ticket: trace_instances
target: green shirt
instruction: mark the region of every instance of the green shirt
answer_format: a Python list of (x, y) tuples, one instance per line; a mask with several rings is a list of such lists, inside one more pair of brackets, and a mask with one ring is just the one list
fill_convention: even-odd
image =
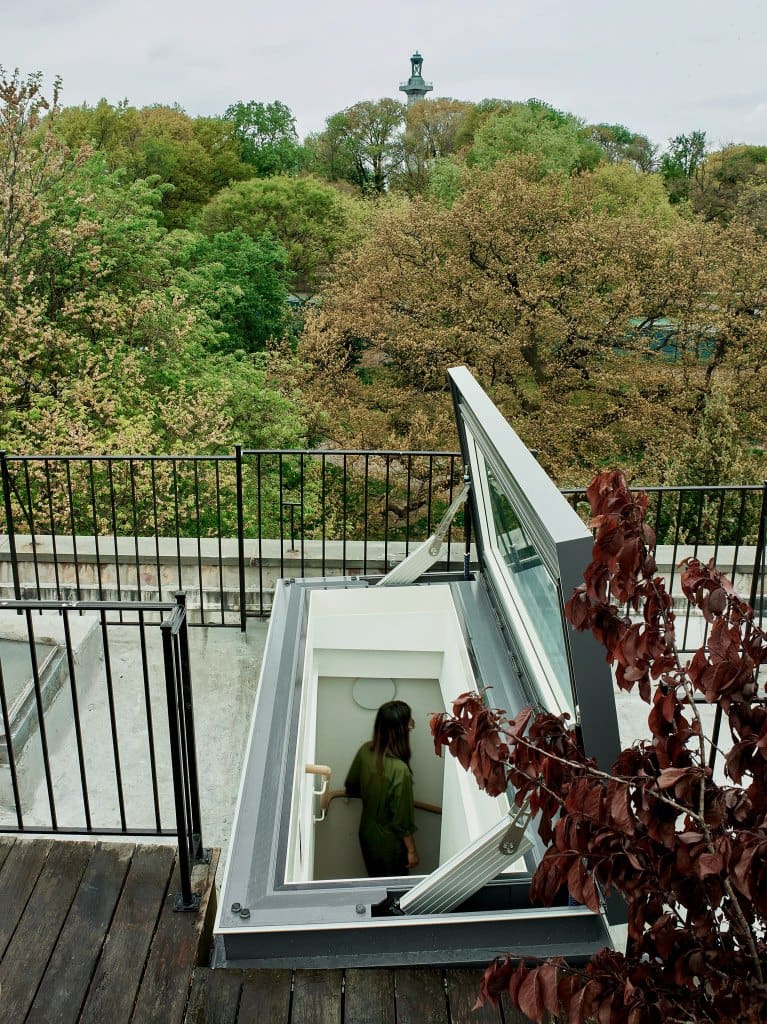
[(382, 772), (378, 772), (376, 755), (367, 742), (362, 745), (355, 756), (345, 782), (347, 795), (361, 797), (363, 805), (359, 829), (359, 838), (368, 873), (372, 875), (391, 875), (407, 873), (407, 854), (402, 838), (415, 832), (412, 774), (408, 766), (400, 759), (388, 754), (382, 760)]

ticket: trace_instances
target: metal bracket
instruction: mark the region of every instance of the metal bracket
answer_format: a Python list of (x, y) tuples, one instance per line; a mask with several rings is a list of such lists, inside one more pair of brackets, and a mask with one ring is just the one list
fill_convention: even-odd
[(525, 839), (525, 832), (532, 817), (529, 802), (525, 802), (514, 814), (511, 824), (499, 843), (498, 850), (505, 855), (510, 856), (517, 854)]
[(174, 895), (172, 908), (174, 912), (196, 913), (200, 909), (201, 897), (199, 893), (192, 893), (192, 904), (185, 904), (183, 900), (183, 895), (179, 893)]

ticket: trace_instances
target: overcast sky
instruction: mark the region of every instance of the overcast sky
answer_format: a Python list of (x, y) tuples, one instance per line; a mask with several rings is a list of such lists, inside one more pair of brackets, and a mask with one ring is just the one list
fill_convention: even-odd
[(621, 122), (664, 146), (670, 136), (702, 128), (714, 147), (730, 141), (767, 144), (767, 4), (762, 0), (558, 0), (395, 0), (375, 4), (362, 0), (249, 0), (0, 0), (0, 65), (63, 77), (65, 104), (93, 103), (103, 96), (113, 102), (126, 98), (135, 105), (178, 102), (191, 115), (221, 113), (234, 100), (282, 100), (293, 110), (300, 135), (322, 128), (326, 116), (361, 99), (400, 96), (397, 85), (409, 76), (409, 55), (418, 48), (424, 57), (423, 76), (434, 83), (433, 94), (475, 101), (487, 96), (522, 100), (534, 96), (593, 122)]

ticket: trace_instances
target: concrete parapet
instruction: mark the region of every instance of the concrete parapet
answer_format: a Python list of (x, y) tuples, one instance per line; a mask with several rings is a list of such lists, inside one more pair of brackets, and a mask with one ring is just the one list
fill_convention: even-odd
[[(220, 609), (231, 612), (239, 610), (239, 560), (237, 539), (152, 537), (83, 536), (69, 537), (35, 536), (16, 535), (16, 548), (23, 597), (79, 599), (169, 600), (176, 590), (185, 590), (189, 609)], [(276, 579), (344, 575), (382, 575), (407, 555), (404, 542), (318, 540), (297, 541), (293, 550), (289, 540), (269, 539), (244, 541), (244, 569), (247, 610), (269, 612)], [(658, 571), (668, 582), (673, 575), (672, 592), (676, 607), (684, 607), (678, 563), (692, 554), (705, 562), (714, 557), (719, 568), (734, 581), (737, 590), (747, 598), (750, 588), (755, 552), (755, 546), (676, 546), (657, 548)], [(0, 535), (0, 598), (13, 598), (13, 580), (8, 538)], [(446, 546), (433, 571), (459, 570), (463, 563), (463, 543), (453, 542), (448, 563)], [(472, 565), (477, 553), (472, 549)]]

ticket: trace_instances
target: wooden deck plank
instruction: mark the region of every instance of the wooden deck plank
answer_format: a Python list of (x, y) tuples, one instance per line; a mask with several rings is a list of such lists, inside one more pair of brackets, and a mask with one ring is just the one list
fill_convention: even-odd
[(499, 1007), (494, 1008), (488, 1003), (474, 1011), (479, 993), (480, 984), (483, 972), (479, 969), (468, 969), (450, 968), (445, 971), (450, 1024), (501, 1024), (502, 1019)]
[(238, 1019), (239, 1024), (249, 1024), (254, 1021), (260, 1024), (288, 1024), (290, 1008), (292, 972), (288, 969), (247, 969), (242, 972), (242, 980), (243, 984)]
[(345, 973), (344, 1024), (396, 1024), (394, 974), (391, 969), (347, 969)]
[(80, 1019), (81, 1024), (126, 1024), (130, 1019), (152, 939), (164, 898), (175, 855), (172, 846), (137, 846), (133, 855), (125, 884), (100, 957)]
[(7, 854), (0, 872), (0, 906), (2, 910), (0, 917), (0, 960), (3, 957), (53, 844), (48, 840), (17, 840)]
[(192, 873), (192, 891), (201, 893), (201, 907), (194, 913), (177, 912), (173, 911), (173, 902), (180, 889), (178, 866), (174, 867), (168, 892), (164, 901), (139, 990), (132, 1020), (138, 1024), (182, 1024), (194, 967), (199, 965), (201, 938), (208, 916), (208, 909), (211, 899), (215, 900), (214, 882), (219, 852), (214, 850), (210, 864), (194, 866)]
[(343, 970), (295, 970), (293, 978), (293, 992), (291, 1008), (290, 1024), (342, 1024), (342, 1000)]
[(94, 844), (61, 842), (54, 845), (47, 858), (0, 965), (0, 986), (4, 1019), (11, 1021), (23, 1021), (35, 997), (38, 986), (45, 972), (53, 949), (76, 894), (81, 879), (94, 849)]
[(16, 841), (13, 836), (4, 835), (0, 835), (0, 870), (1, 870), (4, 862), (14, 845)]
[(126, 844), (99, 844), (91, 856), (25, 1024), (73, 1024), (77, 1021), (116, 906), (121, 892), (134, 847)]
[(443, 971), (437, 968), (404, 968), (396, 970), (395, 976), (396, 1019), (398, 1024), (448, 1024), (448, 1014)]
[(501, 998), (501, 1005), (505, 1024), (531, 1024), (530, 1019), (528, 1018), (518, 1010), (512, 1006), (506, 994), (503, 994)]
[[(236, 1024), (238, 1013), (242, 984), (242, 974), (239, 970), (219, 969), (214, 971), (207, 967), (197, 967), (194, 972), (189, 1002), (184, 1020), (186, 1024)], [(257, 1021), (261, 1018), (250, 1018)]]

